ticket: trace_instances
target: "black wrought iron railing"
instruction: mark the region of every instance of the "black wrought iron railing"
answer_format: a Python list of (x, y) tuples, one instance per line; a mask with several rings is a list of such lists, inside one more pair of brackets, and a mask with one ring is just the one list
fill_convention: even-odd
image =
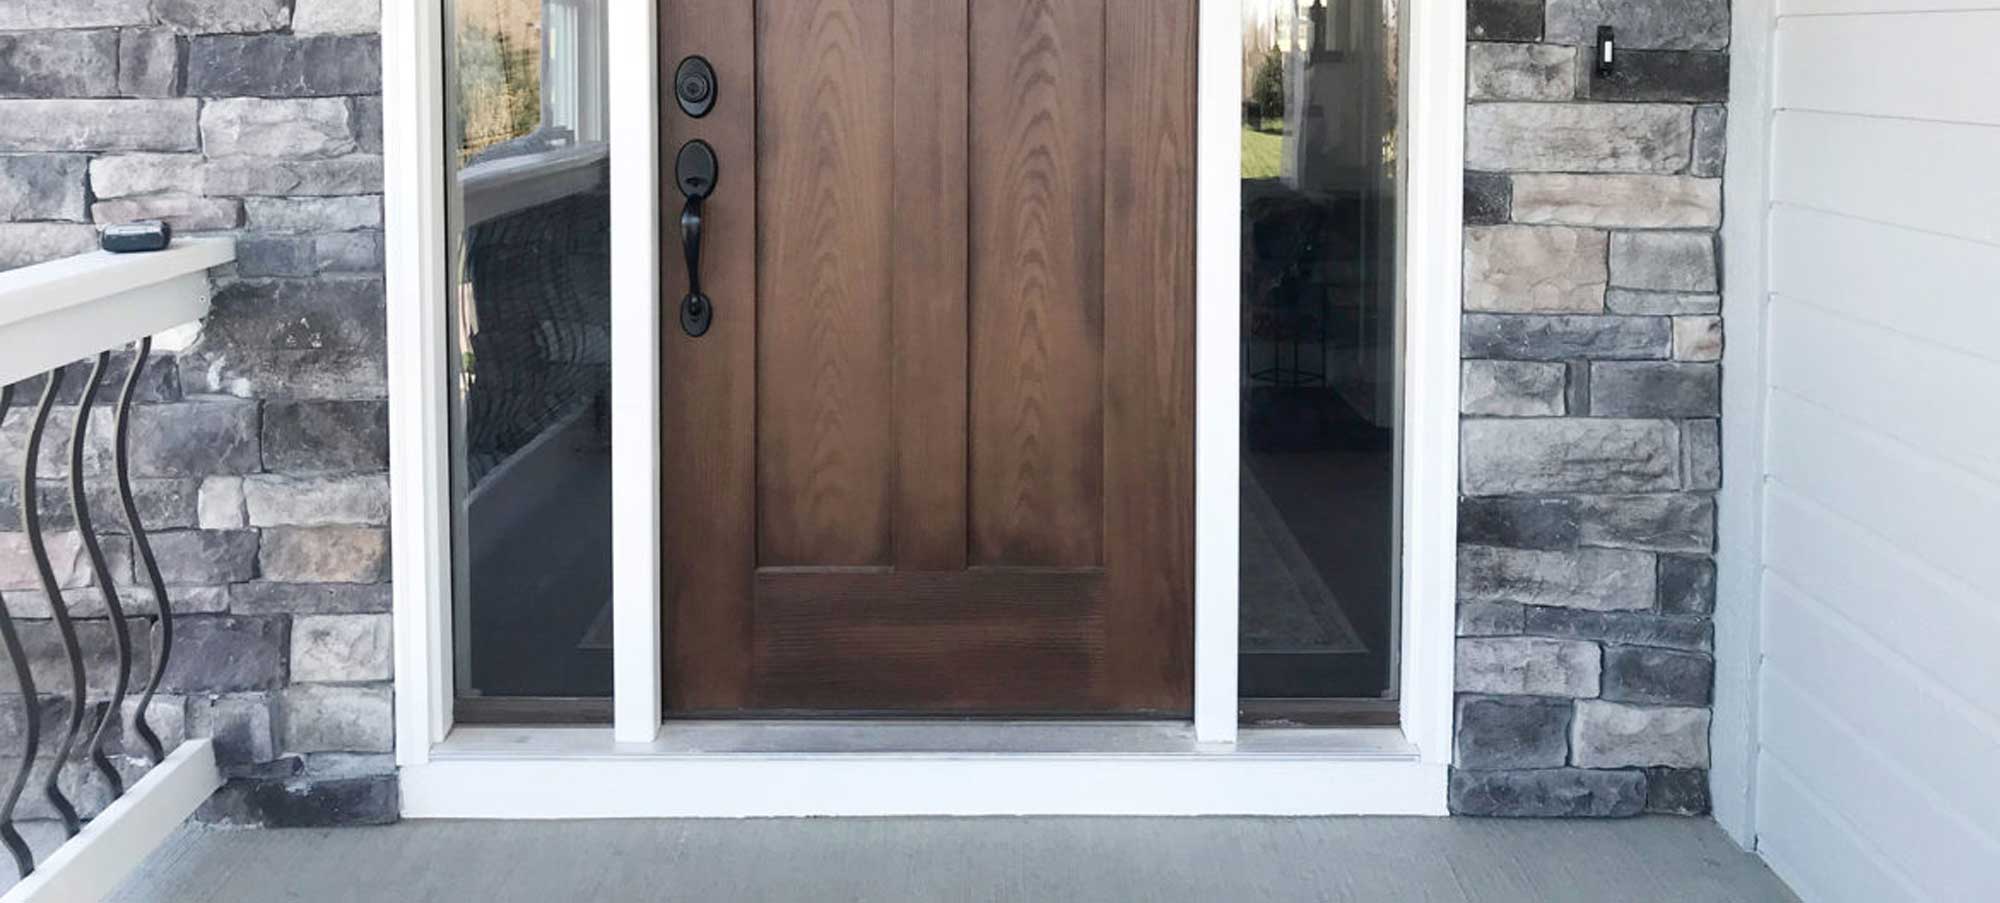
[[(40, 792), (72, 838), (83, 828), (79, 806), (64, 790), (66, 769), (95, 768), (115, 798), (125, 792), (124, 776), (106, 747), (124, 716), (126, 701), (138, 684), (131, 726), (147, 763), (163, 762), (167, 751), (151, 720), (151, 707), (170, 658), (173, 621), (172, 605), (132, 489), (130, 412), (151, 350), (151, 338), (140, 338), (116, 399), (111, 422), (111, 463), (122, 523), (154, 603), (154, 620), (148, 633), (150, 667), (135, 675), (133, 624), (111, 571), (86, 487), (87, 458), (101, 386), (112, 366), (112, 352), (99, 351), (80, 390), (68, 443), (67, 489), (74, 530), (109, 621), (114, 666), (109, 693), (92, 696), (86, 671), (86, 653), (71, 598), (79, 590), (65, 589), (52, 564), (40, 490), (43, 449), (58, 402), (63, 397), (68, 368), (56, 367), (42, 376), (39, 403), (19, 409), (29, 424), (21, 451), (18, 499), (21, 529), (62, 648), (66, 671), (53, 685), (39, 684), (12, 605), (0, 592), (0, 643), (4, 643), (22, 710), (18, 765), (0, 800), (0, 837), (23, 876), (36, 867), (34, 854), (18, 827), (16, 815), (35, 773), (41, 774)], [(0, 387), (0, 430), (16, 417), (15, 385)], [(57, 702), (65, 715), (54, 724), (43, 725), (46, 698)], [(45, 762), (41, 762), (45, 728), (54, 740)]]

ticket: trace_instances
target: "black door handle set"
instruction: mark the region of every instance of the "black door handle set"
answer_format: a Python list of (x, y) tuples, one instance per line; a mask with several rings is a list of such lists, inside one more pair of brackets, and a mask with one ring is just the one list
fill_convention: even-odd
[[(719, 175), (719, 164), (713, 148), (706, 141), (695, 139), (685, 143), (678, 152), (675, 167), (676, 184), (686, 200), (680, 220), (689, 287), (680, 304), (680, 322), (687, 335), (699, 338), (709, 330), (714, 316), (714, 305), (701, 289), (700, 267), (703, 227), (702, 204), (714, 191)], [(674, 82), (675, 97), (682, 111), (692, 118), (702, 118), (714, 107), (719, 85), (713, 69), (705, 57), (688, 56), (677, 67)]]

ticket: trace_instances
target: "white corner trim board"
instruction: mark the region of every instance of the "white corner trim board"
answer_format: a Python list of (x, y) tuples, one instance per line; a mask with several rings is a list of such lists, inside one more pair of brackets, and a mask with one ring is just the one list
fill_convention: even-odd
[(10, 384), (57, 367), (200, 319), (209, 311), (210, 289), (207, 270), (235, 260), (235, 242), (228, 238), (182, 238), (161, 251), (121, 254), (96, 251), (0, 273), (0, 384)]
[(1240, 4), (1218, 0), (1199, 3), (1196, 309), (1196, 716), (1182, 751), (1100, 748), (1055, 755), (1007, 744), (998, 752), (816, 752), (764, 737), (768, 751), (691, 747), (688, 723), (662, 723), (658, 355), (660, 272), (657, 4), (651, 0), (612, 4), (608, 32), (613, 374), (613, 726), (606, 729), (454, 729), (445, 307), (448, 192), (445, 167), (442, 0), (385, 5), (384, 45), (393, 518), (397, 750), (407, 817), (543, 818), (564, 817), (931, 814), (1443, 814), (1450, 751), (1456, 512), (1458, 352), (1465, 10), (1456, 0), (1418, 0), (1407, 9), (1404, 70), (1407, 82), (1404, 357), (1400, 462), (1401, 729), (1350, 732), (1346, 737), (1291, 739), (1275, 754), (1265, 732), (1237, 728), (1238, 273), (1240, 256)]
[(44, 861), (31, 873), (0, 897), (0, 903), (81, 903), (105, 898), (222, 785), (211, 739), (187, 740)]

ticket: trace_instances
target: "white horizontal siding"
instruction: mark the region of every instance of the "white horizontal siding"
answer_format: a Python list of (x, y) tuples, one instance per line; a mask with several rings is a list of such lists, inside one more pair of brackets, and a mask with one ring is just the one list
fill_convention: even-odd
[(2000, 399), (2000, 0), (1778, 0), (1773, 53), (1761, 358), (1762, 460), (1749, 463), (1762, 509), (1755, 820), (1759, 850), (1809, 900), (2000, 900)]

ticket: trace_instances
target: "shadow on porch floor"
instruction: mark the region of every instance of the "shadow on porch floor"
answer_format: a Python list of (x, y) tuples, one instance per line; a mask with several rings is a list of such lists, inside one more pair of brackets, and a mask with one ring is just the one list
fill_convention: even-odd
[(232, 830), (186, 827), (148, 861), (112, 899), (156, 903), (179, 901), (427, 901), (844, 900), (1247, 901), (1251, 900), (1598, 901), (1787, 901), (1795, 899), (1756, 858), (1737, 849), (1710, 820), (1659, 817), (1613, 822), (1438, 819), (1087, 819), (1083, 818), (529, 822), (412, 822), (390, 827), (329, 830)]

